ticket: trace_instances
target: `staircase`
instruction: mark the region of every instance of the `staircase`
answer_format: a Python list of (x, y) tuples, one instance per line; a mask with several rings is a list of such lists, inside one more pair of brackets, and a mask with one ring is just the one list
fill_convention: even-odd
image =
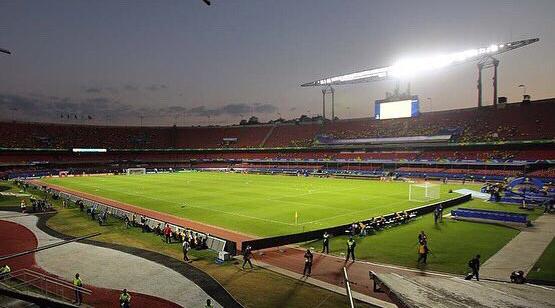
[(266, 135), (262, 141), (260, 145), (261, 148), (264, 147), (265, 144), (272, 134), (276, 126), (277, 125), (273, 125)]
[[(75, 292), (78, 288), (83, 295), (91, 295), (92, 291), (74, 286), (71, 282), (66, 281), (59, 278), (50, 276), (28, 269), (22, 269), (0, 277), (0, 307), (78, 307), (73, 304), (75, 296)], [(85, 303), (80, 307), (89, 307)]]

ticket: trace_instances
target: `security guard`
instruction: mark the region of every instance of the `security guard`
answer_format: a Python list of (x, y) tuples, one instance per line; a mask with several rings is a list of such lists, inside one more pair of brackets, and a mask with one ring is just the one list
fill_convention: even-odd
[(356, 243), (352, 236), (351, 236), (347, 242), (347, 254), (345, 262), (347, 262), (348, 261), (351, 256), (352, 258), (352, 262), (355, 262), (355, 257), (354, 250), (355, 252)]
[(4, 279), (5, 278), (10, 274), (11, 270), (11, 269), (7, 264), (0, 268), (0, 280)]
[(242, 269), (244, 269), (246, 264), (248, 263), (250, 266), (252, 270), (253, 266), (250, 259), (252, 258), (252, 248), (249, 244), (249, 246), (247, 246), (243, 253), (243, 260)]
[(119, 298), (120, 306), (121, 307), (126, 308), (130, 308), (131, 296), (128, 292), (127, 289), (123, 289), (123, 290)]
[(77, 274), (76, 272), (75, 277), (73, 280), (73, 285), (76, 287), (75, 292), (76, 298), (75, 302), (78, 306), (79, 305), (82, 303), (82, 294), (79, 288), (82, 288), (83, 285), (78, 272)]
[(472, 259), (468, 262), (468, 263), (469, 268), (470, 266), (471, 272), (465, 279), (467, 280), (471, 280), (474, 276), (478, 282), (479, 281), (479, 277), (480, 259), (480, 255), (478, 254)]
[(329, 252), (329, 241), (330, 235), (326, 232), (324, 232), (323, 237), (323, 246), (322, 253), (324, 253), (328, 254)]
[(303, 276), (310, 276), (311, 274), (311, 270), (313, 262), (313, 255), (309, 249), (307, 249), (304, 255), (305, 264), (303, 272)]

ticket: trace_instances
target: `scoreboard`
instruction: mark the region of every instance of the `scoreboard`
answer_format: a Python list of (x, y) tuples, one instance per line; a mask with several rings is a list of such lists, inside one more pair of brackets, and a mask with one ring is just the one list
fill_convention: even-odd
[(375, 100), (374, 113), (376, 119), (387, 119), (402, 118), (413, 117), (418, 116), (419, 112), (419, 101), (418, 96), (414, 96), (408, 99), (395, 101), (387, 100)]

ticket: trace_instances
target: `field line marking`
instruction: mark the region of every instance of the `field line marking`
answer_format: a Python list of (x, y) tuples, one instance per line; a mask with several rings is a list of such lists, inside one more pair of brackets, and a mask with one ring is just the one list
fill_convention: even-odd
[[(195, 206), (189, 204), (185, 204), (186, 207), (191, 207), (204, 210), (223, 213), (229, 215), (236, 216), (253, 219), (260, 220), (267, 222), (275, 223), (280, 224), (291, 226), (295, 226), (295, 224), (287, 223), (269, 219), (261, 218), (237, 213), (222, 211), (224, 210), (218, 210), (210, 208)], [(99, 189), (130, 195), (130, 196), (141, 197), (164, 202), (171, 203), (179, 205), (183, 205), (183, 203), (172, 201), (166, 200), (145, 195), (119, 191), (115, 190), (112, 190), (91, 185), (83, 185)]]

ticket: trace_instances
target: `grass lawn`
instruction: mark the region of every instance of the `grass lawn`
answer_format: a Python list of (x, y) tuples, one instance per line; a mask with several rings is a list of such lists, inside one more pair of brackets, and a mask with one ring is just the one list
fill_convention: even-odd
[[(21, 199), (29, 200), (29, 198), (19, 198), (12, 196), (6, 196), (0, 195), (0, 206), (4, 205), (9, 206), (19, 206), (20, 204)], [(0, 180), (0, 192), (8, 193), (22, 193), (17, 187), (8, 183), (4, 184)]]
[[(57, 178), (43, 179), (48, 183), (54, 184), (186, 218), (257, 236), (270, 236), (294, 233), (330, 227), (423, 205), (422, 202), (408, 201), (409, 184), (405, 183), (306, 177), (261, 175), (208, 172), (189, 172), (183, 173), (134, 176), (102, 176)], [(456, 194), (448, 194), (448, 189), (458, 189), (462, 185), (441, 185), (441, 199), (453, 198)], [(295, 212), (298, 212), (298, 221), (295, 225)], [(477, 185), (466, 185), (477, 190)]]
[(555, 240), (552, 240), (550, 244), (543, 253), (540, 258), (529, 273), (528, 276), (529, 279), (534, 279), (546, 281), (550, 281), (555, 282)]
[[(417, 235), (423, 229), (428, 236), (429, 246), (432, 253), (428, 258), (427, 269), (453, 273), (462, 274), (467, 271), (467, 261), (476, 254), (481, 254), (483, 261), (487, 260), (516, 235), (520, 232), (514, 229), (496, 225), (467, 222), (444, 219), (442, 223), (434, 224), (432, 214), (427, 214), (407, 224), (380, 231), (375, 235), (362, 238), (356, 237), (357, 244), (356, 253), (357, 258), (376, 262), (401, 265), (408, 267), (417, 267)], [(338, 254), (346, 252), (347, 236), (339, 236), (333, 238), (330, 242), (331, 253)], [(494, 205), (490, 207), (481, 200), (471, 200), (460, 207), (476, 207), (497, 210), (497, 207), (506, 205)], [(303, 244), (307, 247), (321, 248), (321, 240)]]
[[(252, 271), (241, 271), (239, 261), (227, 262), (223, 265), (217, 265), (214, 261), (216, 256), (214, 252), (193, 250), (188, 254), (194, 261), (192, 265), (211, 275), (242, 304), (246, 307), (345, 307), (349, 305), (345, 296), (313, 286), (297, 280), (266, 270), (258, 268)], [(151, 233), (142, 233), (139, 228), (126, 228), (121, 221), (111, 218), (106, 226), (99, 226), (97, 222), (92, 221), (76, 207), (60, 208), (59, 200), (53, 203), (58, 213), (47, 221), (47, 225), (53, 229), (68, 235), (77, 236), (101, 231), (101, 235), (93, 240), (140, 248), (156, 252), (181, 260), (182, 256), (179, 244), (165, 244), (160, 238)], [(0, 210), (5, 206), (19, 204), (18, 199), (11, 199), (0, 205)], [(365, 304), (357, 302), (357, 307), (369, 307)], [(36, 195), (41, 196), (42, 192), (30, 191)]]

